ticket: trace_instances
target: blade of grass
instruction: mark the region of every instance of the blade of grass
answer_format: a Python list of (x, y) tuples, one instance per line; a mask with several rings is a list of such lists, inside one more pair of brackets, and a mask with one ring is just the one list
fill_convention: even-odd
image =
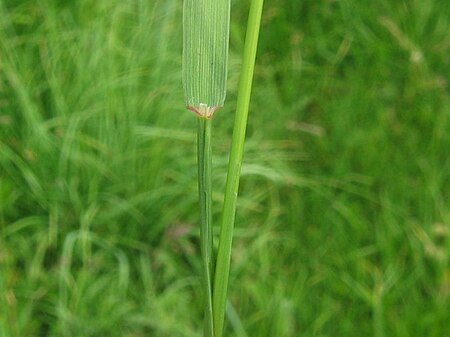
[(223, 106), (226, 94), (226, 88), (228, 53), (230, 16), (230, 0), (185, 0), (183, 12), (183, 78), (185, 101), (188, 108), (200, 116), (211, 117), (218, 108)]
[(211, 194), (212, 196), (211, 173), (212, 169), (211, 150), (211, 119), (203, 118), (198, 118), (198, 169), (199, 197), (201, 224), (200, 234), (201, 242), (201, 251), (203, 267), (203, 276), (204, 290), (206, 298), (204, 337), (213, 337), (213, 318), (212, 295), (212, 284), (213, 260), (213, 243), (212, 220), (212, 201)]
[(214, 333), (214, 337), (222, 337), (225, 313), (230, 264), (232, 242), (240, 174), (242, 162), (246, 129), (253, 77), (261, 19), (263, 6), (263, 0), (253, 0), (250, 7), (244, 51), (242, 68), (239, 86), (236, 114), (228, 168), (227, 179), (221, 228), (214, 281), (213, 294)]

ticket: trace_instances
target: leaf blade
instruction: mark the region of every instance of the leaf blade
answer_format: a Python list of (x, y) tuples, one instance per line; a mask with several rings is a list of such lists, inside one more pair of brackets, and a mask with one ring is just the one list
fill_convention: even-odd
[(226, 89), (230, 20), (230, 0), (185, 0), (183, 12), (183, 83), (186, 106), (201, 116), (210, 117), (218, 108), (223, 106), (226, 95)]

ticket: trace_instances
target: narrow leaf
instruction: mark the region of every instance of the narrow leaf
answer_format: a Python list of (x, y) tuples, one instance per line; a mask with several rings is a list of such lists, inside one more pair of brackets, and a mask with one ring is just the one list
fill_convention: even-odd
[(184, 0), (183, 21), (183, 82), (186, 106), (200, 116), (210, 118), (216, 110), (223, 106), (226, 94), (227, 65), (229, 37), (230, 15), (230, 0)]

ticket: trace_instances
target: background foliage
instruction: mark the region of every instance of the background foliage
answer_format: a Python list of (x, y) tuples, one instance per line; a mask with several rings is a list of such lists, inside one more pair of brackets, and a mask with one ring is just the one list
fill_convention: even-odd
[[(450, 6), (448, 1), (414, 0), (368, 2), (345, 0), (279, 0), (266, 3), (238, 210), (227, 326), (229, 336), (447, 336), (450, 317), (450, 133), (450, 38)], [(0, 0), (0, 336), (127, 336), (200, 336), (202, 322), (195, 152), (195, 117), (183, 107), (181, 79), (181, 0), (71, 0)], [(214, 217), (220, 214), (241, 53), (248, 7), (246, 1), (233, 3), (229, 93), (226, 107), (217, 113), (214, 123)]]

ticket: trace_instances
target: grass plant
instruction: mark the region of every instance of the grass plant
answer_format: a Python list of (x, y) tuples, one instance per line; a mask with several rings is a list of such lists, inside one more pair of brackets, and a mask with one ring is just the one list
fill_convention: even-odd
[[(262, 0), (251, 1), (240, 80), (234, 129), (229, 162), (216, 264), (213, 251), (212, 195), (211, 178), (211, 117), (222, 106), (225, 99), (228, 57), (230, 1), (206, 1), (186, 1), (184, 8), (184, 27), (183, 64), (185, 100), (187, 107), (199, 116), (198, 133), (198, 158), (199, 194), (201, 221), (201, 246), (206, 299), (205, 322), (205, 336), (222, 337), (226, 306), (232, 243), (239, 183), (243, 158), (244, 146), (256, 55), (263, 4)], [(213, 277), (214, 264), (216, 269)]]
[[(227, 324), (223, 328), (226, 337), (409, 336), (448, 336), (449, 311), (450, 135), (449, 53), (450, 5), (445, 1), (355, 1), (279, 0), (265, 2), (258, 52), (236, 214), (228, 294)], [(181, 85), (182, 9), (180, 0), (128, 1), (93, 0), (0, 0), (0, 336), (93, 337), (153, 336), (200, 337), (205, 308), (200, 247), (195, 119), (192, 113), (182, 112), (183, 92)], [(230, 29), (227, 102), (213, 120), (212, 217), (220, 223), (242, 57), (249, 1), (234, 1)]]
[(188, 0), (184, 2), (183, 15), (183, 79), (186, 107), (198, 115), (198, 181), (201, 227), (200, 232), (201, 252), (203, 267), (203, 276), (204, 292), (206, 300), (204, 337), (214, 337), (213, 290), (214, 257), (213, 246), (212, 201), (211, 171), (212, 167), (211, 142), (211, 120), (214, 113), (223, 106), (226, 94), (230, 15), (230, 0)]

